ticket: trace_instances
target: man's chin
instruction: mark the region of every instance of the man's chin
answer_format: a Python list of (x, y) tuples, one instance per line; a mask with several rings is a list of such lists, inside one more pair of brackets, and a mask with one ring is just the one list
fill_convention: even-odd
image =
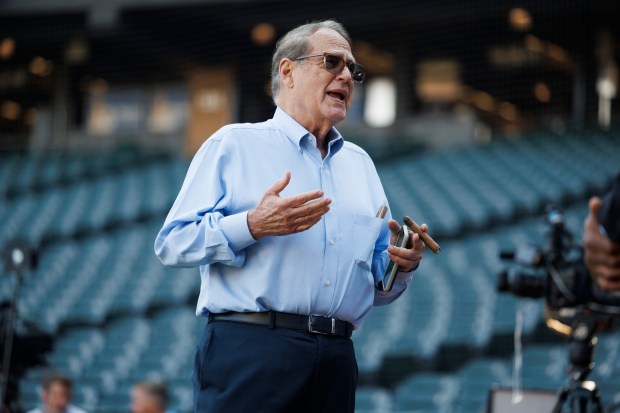
[(328, 118), (332, 121), (333, 124), (336, 124), (346, 119), (347, 111), (346, 109), (340, 109), (340, 108), (336, 110), (332, 109), (329, 114)]

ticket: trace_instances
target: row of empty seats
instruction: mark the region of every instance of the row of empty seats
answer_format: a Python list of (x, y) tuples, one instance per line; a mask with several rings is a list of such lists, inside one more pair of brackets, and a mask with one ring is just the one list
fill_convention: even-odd
[[(593, 193), (602, 193), (617, 172), (617, 160), (620, 156), (620, 142), (601, 134), (584, 140), (576, 137), (530, 139), (518, 142), (498, 141), (487, 146), (419, 157), (411, 156), (394, 163), (379, 165), (378, 170), (382, 178), (394, 216), (411, 215), (416, 221), (427, 223), (437, 237), (448, 237), (460, 235), (467, 231), (484, 229), (496, 224), (508, 222), (526, 214), (536, 214), (548, 203), (563, 204), (583, 198)], [(65, 237), (164, 214), (172, 203), (179, 189), (188, 165), (187, 161), (165, 159), (130, 168), (119, 174), (103, 174), (90, 180), (76, 181), (69, 185), (44, 187), (37, 191), (26, 192), (10, 200), (0, 200), (0, 211), (8, 223), (0, 236), (0, 245), (13, 237), (22, 236), (36, 244), (53, 237)], [(21, 164), (14, 160), (0, 168), (0, 175), (6, 175), (4, 182), (28, 188), (29, 184), (15, 183), (10, 174)], [(24, 163), (25, 172), (17, 176), (29, 176), (28, 171), (44, 161), (15, 157)], [(60, 161), (50, 163), (62, 165)]]
[(11, 200), (0, 201), (0, 214), (5, 217), (7, 223), (0, 234), (0, 246), (16, 237), (24, 238), (36, 245), (55, 237), (70, 238), (84, 233), (101, 231), (113, 226), (126, 225), (144, 219), (160, 219), (171, 205), (179, 189), (187, 167), (184, 161), (170, 161), (153, 163), (141, 168), (134, 168), (122, 174), (105, 176), (89, 181), (81, 181), (71, 185), (62, 187), (55, 187), (39, 193), (28, 193)]
[(168, 155), (157, 153), (148, 153), (141, 149), (133, 148), (120, 148), (116, 150), (85, 152), (56, 151), (33, 153), (8, 153), (0, 154), (0, 199), (17, 196), (34, 191), (44, 191), (54, 187), (66, 185), (85, 180), (94, 179), (107, 175), (122, 173), (142, 165), (169, 159)]
[[(175, 269), (163, 266), (153, 252), (153, 244), (160, 222), (136, 225), (94, 237), (54, 244), (42, 252), (39, 265), (33, 273), (25, 275), (23, 289), (19, 304), (21, 316), (35, 320), (47, 331), (55, 331), (64, 324), (101, 324), (109, 317), (121, 314), (141, 314), (154, 307), (183, 304), (197, 295), (200, 282), (198, 269)], [(2, 285), (3, 296), (8, 297), (12, 288), (11, 283), (7, 282)]]
[(596, 135), (587, 137), (567, 136), (556, 138), (547, 136), (516, 141), (497, 141), (486, 146), (420, 156), (411, 155), (390, 163), (378, 166), (394, 216), (398, 218), (409, 214), (415, 221), (427, 223), (437, 237), (459, 236), (468, 231), (485, 229), (493, 225), (505, 223), (525, 215), (537, 214), (549, 203), (561, 205), (583, 199), (592, 194), (600, 194), (606, 192), (613, 177), (618, 173), (618, 160), (620, 156), (620, 140), (606, 135)]

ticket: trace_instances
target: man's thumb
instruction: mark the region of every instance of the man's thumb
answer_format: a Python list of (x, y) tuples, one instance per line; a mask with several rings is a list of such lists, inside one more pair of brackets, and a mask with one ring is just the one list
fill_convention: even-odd
[(269, 193), (277, 196), (289, 183), (291, 178), (291, 175), (290, 171), (286, 171), (283, 178), (282, 178), (275, 183), (272, 187), (268, 189), (267, 193)]
[(589, 202), (588, 206), (591, 214), (596, 220), (598, 222), (599, 213), (602, 203), (602, 202), (601, 198), (597, 197), (592, 197), (589, 201)]

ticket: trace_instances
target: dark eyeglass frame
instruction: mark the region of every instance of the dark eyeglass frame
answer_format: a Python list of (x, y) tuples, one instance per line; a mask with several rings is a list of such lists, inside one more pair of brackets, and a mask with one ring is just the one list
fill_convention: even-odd
[[(347, 63), (343, 57), (337, 54), (326, 52), (316, 54), (304, 55), (294, 59), (295, 61), (315, 57), (323, 57), (324, 69), (333, 74), (340, 74), (346, 65), (351, 74), (353, 81), (357, 83), (362, 83), (366, 75), (366, 69), (363, 65), (353, 62)], [(328, 58), (334, 58), (338, 59), (338, 64), (332, 67), (332, 64), (328, 69)]]

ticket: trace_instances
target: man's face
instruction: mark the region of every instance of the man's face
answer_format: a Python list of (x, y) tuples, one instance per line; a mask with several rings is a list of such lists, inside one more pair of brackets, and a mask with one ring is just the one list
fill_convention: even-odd
[(131, 413), (155, 413), (161, 411), (159, 404), (156, 398), (150, 395), (142, 388), (138, 387), (133, 387), (131, 394)]
[(48, 389), (43, 391), (43, 400), (45, 404), (51, 412), (59, 412), (64, 411), (69, 404), (71, 399), (71, 390), (62, 384), (62, 383), (52, 382)]
[[(301, 106), (301, 111), (311, 118), (329, 122), (333, 125), (345, 119), (353, 94), (354, 84), (349, 69), (345, 66), (339, 74), (329, 73), (324, 67), (324, 61), (323, 56), (309, 58), (295, 62), (298, 67), (293, 76), (295, 100), (297, 106)], [(346, 40), (333, 30), (321, 29), (309, 37), (311, 48), (306, 54), (311, 55), (327, 52), (343, 57), (347, 63), (354, 61), (351, 50)]]

